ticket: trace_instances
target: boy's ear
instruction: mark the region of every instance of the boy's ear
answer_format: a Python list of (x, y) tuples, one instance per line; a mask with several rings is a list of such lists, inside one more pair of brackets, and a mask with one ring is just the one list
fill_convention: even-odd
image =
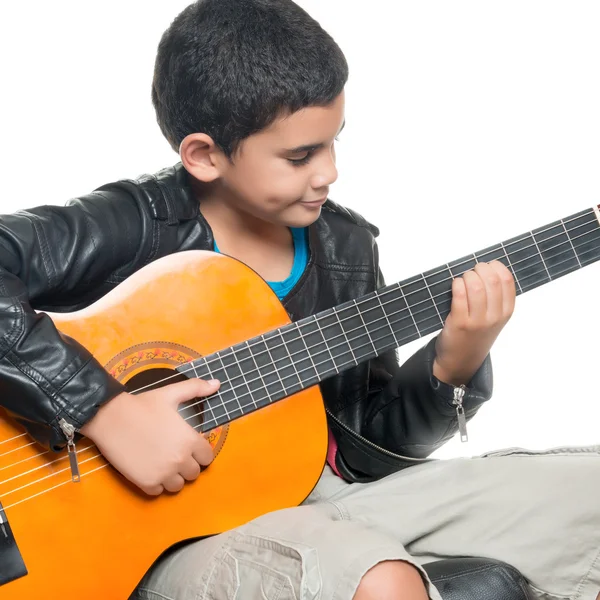
[(180, 145), (179, 152), (180, 158), (186, 170), (198, 180), (206, 183), (211, 182), (217, 179), (221, 176), (221, 167), (224, 157), (223, 153), (216, 145), (211, 137), (203, 133), (195, 133), (187, 136), (183, 139)]

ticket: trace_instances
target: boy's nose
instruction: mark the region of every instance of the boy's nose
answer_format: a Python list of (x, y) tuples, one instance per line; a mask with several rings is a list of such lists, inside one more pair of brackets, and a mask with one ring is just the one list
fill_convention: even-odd
[(338, 179), (338, 171), (333, 157), (331, 157), (323, 162), (318, 166), (320, 167), (317, 172), (313, 177), (311, 182), (313, 189), (318, 189), (330, 186), (332, 184)]

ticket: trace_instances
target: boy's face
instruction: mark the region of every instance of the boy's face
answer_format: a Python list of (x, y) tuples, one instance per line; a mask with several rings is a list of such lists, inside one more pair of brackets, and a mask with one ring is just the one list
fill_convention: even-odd
[(337, 178), (334, 142), (344, 123), (344, 94), (343, 92), (327, 107), (309, 107), (277, 120), (266, 129), (244, 140), (233, 157), (233, 163), (226, 161), (220, 163), (220, 177), (216, 183), (220, 190), (220, 200), (229, 203), (232, 208), (273, 224), (297, 227), (307, 227), (319, 217), (321, 207), (327, 198), (329, 187)]

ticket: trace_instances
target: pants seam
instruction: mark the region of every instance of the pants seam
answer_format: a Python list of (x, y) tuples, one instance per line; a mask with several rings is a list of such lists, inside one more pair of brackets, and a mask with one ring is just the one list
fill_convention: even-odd
[(138, 588), (136, 591), (136, 597), (140, 593), (149, 600), (176, 600), (170, 596), (166, 596), (158, 592), (156, 592), (147, 588)]
[(590, 575), (600, 560), (600, 549), (591, 564), (587, 572), (584, 577), (580, 580), (576, 590), (576, 597), (572, 600), (580, 600), (581, 596), (585, 583), (589, 580)]
[(535, 592), (546, 597), (551, 597), (557, 600), (576, 600), (569, 595), (555, 594), (550, 592), (542, 589), (534, 585), (528, 581), (528, 586)]
[[(211, 580), (213, 574), (217, 566), (217, 562), (215, 561), (213, 555), (213, 561), (212, 568), (207, 572), (203, 578), (202, 583), (202, 588), (195, 596), (195, 600), (199, 600), (206, 599), (207, 597), (208, 584)], [(221, 560), (225, 554), (229, 554), (226, 549), (221, 549), (220, 555), (219, 559)]]
[(341, 502), (329, 500), (328, 502), (336, 509), (341, 520), (350, 520), (350, 516), (348, 511), (346, 507)]

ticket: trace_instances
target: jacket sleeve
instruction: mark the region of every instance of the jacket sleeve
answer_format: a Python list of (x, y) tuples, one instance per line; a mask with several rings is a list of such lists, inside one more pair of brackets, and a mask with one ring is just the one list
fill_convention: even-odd
[[(363, 436), (378, 445), (395, 453), (414, 458), (425, 458), (454, 436), (458, 429), (457, 405), (453, 404), (455, 387), (440, 381), (433, 375), (433, 364), (435, 356), (435, 337), (402, 364), (398, 365), (395, 351), (385, 353), (370, 363), (369, 399), (362, 429)], [(462, 402), (467, 421), (473, 417), (481, 405), (491, 397), (493, 385), (491, 360), (489, 354), (482, 365), (467, 385)], [(386, 284), (378, 267), (378, 289)]]
[(126, 194), (109, 188), (103, 193), (97, 191), (64, 207), (45, 206), (0, 217), (0, 404), (15, 418), (24, 425), (35, 439), (56, 451), (65, 445), (66, 439), (58, 423), (63, 419), (78, 429), (93, 417), (100, 406), (121, 392), (124, 387), (110, 376), (85, 348), (74, 340), (60, 333), (46, 314), (34, 311), (34, 307), (68, 305), (71, 297), (85, 297), (87, 290), (92, 289), (104, 282), (123, 265), (133, 261), (139, 251), (139, 242), (142, 230), (139, 204)]

